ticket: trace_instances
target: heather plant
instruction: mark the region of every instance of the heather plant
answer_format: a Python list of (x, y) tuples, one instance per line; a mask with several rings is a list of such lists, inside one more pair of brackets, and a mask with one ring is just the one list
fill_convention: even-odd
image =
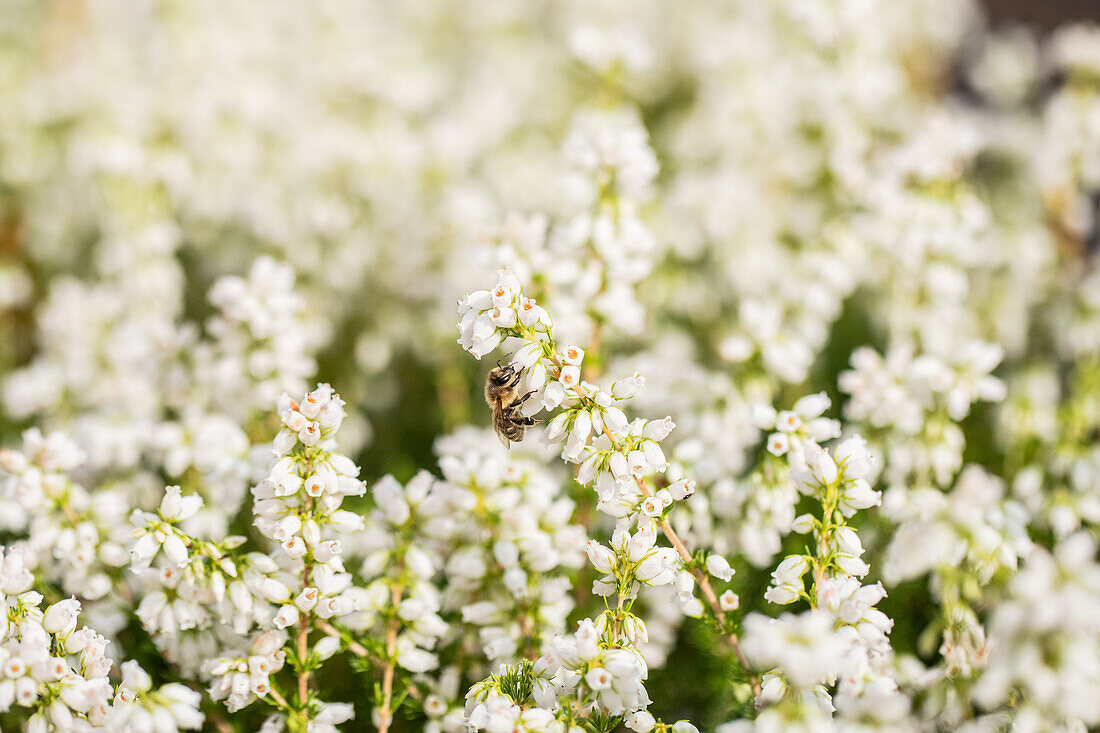
[[(766, 3), (586, 2), (232, 2), (11, 0), (0, 14), (0, 729), (13, 731), (503, 733), (1082, 731), (1100, 726), (1100, 173), (1100, 29), (1082, 22), (1041, 31), (990, 22), (973, 0), (813, 0)], [(484, 403), (489, 372), (507, 375)], [(501, 441), (500, 418), (524, 429)]]

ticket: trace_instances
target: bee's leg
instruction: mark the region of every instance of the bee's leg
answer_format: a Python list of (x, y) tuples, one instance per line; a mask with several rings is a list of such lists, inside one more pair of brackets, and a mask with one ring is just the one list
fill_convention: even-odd
[(515, 402), (514, 406), (520, 405), (527, 401), (532, 395), (536, 394), (537, 390), (533, 390), (528, 392)]
[(542, 421), (533, 418), (524, 416), (520, 411), (518, 406), (522, 401), (522, 399), (515, 403), (505, 411), (504, 416), (507, 421), (515, 425), (524, 425), (528, 426), (536, 424)]

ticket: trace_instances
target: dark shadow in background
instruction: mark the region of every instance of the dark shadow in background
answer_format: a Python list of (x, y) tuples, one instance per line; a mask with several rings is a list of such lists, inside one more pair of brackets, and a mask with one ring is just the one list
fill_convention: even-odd
[(987, 11), (992, 25), (997, 26), (1020, 24), (1026, 25), (1041, 33), (1047, 33), (1057, 26), (1066, 23), (1089, 21), (1100, 22), (1100, 0), (984, 0), (983, 4)]

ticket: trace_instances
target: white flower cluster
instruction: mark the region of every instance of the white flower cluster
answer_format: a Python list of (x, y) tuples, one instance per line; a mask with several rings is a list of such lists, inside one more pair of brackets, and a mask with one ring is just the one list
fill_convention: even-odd
[(564, 733), (578, 729), (578, 721), (604, 715), (621, 721), (629, 729), (640, 733), (657, 732), (697, 733), (696, 727), (684, 720), (670, 725), (659, 721), (645, 709), (651, 702), (643, 683), (649, 673), (644, 657), (632, 644), (636, 638), (644, 639), (645, 628), (636, 617), (626, 616), (634, 624), (622, 639), (623, 645), (609, 643), (607, 622), (610, 616), (606, 613), (595, 622), (588, 618), (580, 622), (574, 635), (553, 637), (545, 646), (542, 654), (535, 661), (512, 667), (502, 666), (500, 671), (472, 687), (467, 695), (466, 716), (468, 729), (479, 731), (514, 730), (536, 733)]
[[(756, 567), (768, 566), (781, 548), (782, 537), (788, 533), (794, 520), (799, 493), (790, 476), (791, 464), (801, 466), (805, 446), (826, 441), (839, 436), (839, 422), (822, 416), (832, 403), (823, 392), (800, 398), (791, 410), (777, 411), (769, 405), (757, 403), (750, 408), (749, 417), (759, 436), (761, 431), (767, 433), (765, 448), (773, 458), (765, 458), (757, 469), (740, 481), (729, 477), (719, 478), (707, 490), (716, 522), (707, 534), (713, 537), (716, 548), (722, 546), (724, 536), (729, 546), (727, 550), (740, 552)], [(693, 518), (694, 527), (705, 528), (704, 520)]]
[[(110, 537), (122, 525), (117, 515), (127, 507), (149, 507), (165, 477), (209, 498), (216, 489), (218, 501), (207, 502), (188, 528), (206, 535), (224, 537), (260, 459), (250, 451), (248, 434), (279, 391), (298, 388), (314, 369), (312, 354), (321, 342), (305, 320), (304, 306), (293, 290), (293, 270), (262, 257), (253, 266), (247, 280), (231, 276), (217, 280), (211, 290), (212, 304), (221, 311), (210, 320), (208, 337), (201, 336), (196, 324), (180, 319), (179, 308), (169, 306), (179, 283), (163, 283), (154, 305), (125, 297), (113, 281), (86, 284), (73, 281), (54, 282), (46, 306), (38, 313), (38, 332), (43, 348), (30, 364), (6, 376), (3, 401), (13, 415), (48, 414), (50, 427), (64, 429), (82, 451), (81, 478), (89, 481), (99, 534)], [(153, 246), (154, 259), (143, 263), (173, 273), (176, 265)], [(118, 277), (148, 281), (151, 275), (135, 263)]]
[(269, 258), (258, 258), (245, 277), (230, 276), (219, 279), (210, 290), (209, 299), (219, 312), (208, 321), (206, 329), (213, 341), (208, 347), (198, 349), (193, 358), (202, 364), (200, 374), (212, 380), (208, 388), (230, 396), (230, 400), (221, 404), (224, 411), (237, 416), (258, 410), (268, 411), (270, 405), (284, 391), (299, 393), (307, 388), (306, 380), (317, 370), (312, 355), (325, 340), (323, 326), (307, 319), (307, 308), (302, 296), (294, 290), (294, 272), (291, 267)]
[(272, 630), (256, 634), (245, 657), (224, 657), (210, 660), (204, 664), (204, 671), (213, 681), (209, 692), (214, 701), (223, 701), (230, 712), (236, 712), (253, 702), (256, 698), (269, 695), (271, 690), (270, 676), (283, 668), (286, 658), (285, 646), (289, 635), (283, 630)]
[(1096, 564), (1097, 548), (1095, 538), (1079, 532), (1060, 542), (1052, 552), (1041, 550), (1031, 556), (1027, 565), (1011, 582), (1009, 599), (993, 612), (990, 628), (996, 642), (989, 658), (987, 669), (978, 682), (974, 697), (982, 707), (993, 711), (1011, 704), (1009, 700), (1019, 694), (1022, 708), (1014, 712), (1019, 726), (1063, 726), (1069, 730), (1078, 721), (1094, 722), (1100, 719), (1100, 701), (1089, 692), (1100, 682), (1100, 660), (1097, 647), (1100, 631), (1096, 614), (1091, 612), (1100, 596), (1100, 569)]
[[(800, 491), (821, 505), (820, 517), (808, 512), (796, 518), (791, 528), (799, 534), (812, 534), (815, 546), (806, 554), (788, 555), (774, 571), (771, 585), (764, 597), (783, 606), (804, 598), (812, 610), (797, 616), (789, 614), (776, 620), (751, 613), (745, 620), (745, 651), (751, 661), (774, 671), (766, 676), (758, 705), (766, 706), (755, 723), (759, 728), (789, 720), (817, 721), (803, 725), (829, 727), (834, 709), (849, 720), (863, 719), (864, 725), (896, 726), (908, 711), (908, 701), (901, 693), (887, 666), (893, 653), (887, 637), (894, 622), (874, 606), (887, 595), (881, 583), (863, 586), (861, 580), (869, 571), (860, 537), (846, 522), (858, 511), (878, 504), (881, 498), (865, 479), (873, 464), (862, 437), (855, 436), (842, 441), (831, 454), (810, 439), (802, 444), (800, 454), (791, 453), (791, 479)], [(811, 576), (809, 589), (804, 576)]]
[(990, 374), (1002, 359), (1002, 350), (994, 344), (973, 341), (962, 344), (949, 360), (929, 354), (916, 355), (910, 346), (893, 346), (884, 357), (869, 348), (856, 349), (851, 356), (852, 369), (841, 373), (838, 381), (840, 388), (851, 396), (845, 407), (846, 418), (862, 425), (881, 443), (885, 459), (887, 480), (900, 483), (908, 481), (946, 486), (962, 465), (965, 438), (957, 423), (967, 417), (976, 401), (1002, 401), (1006, 395), (1004, 383)]
[(575, 208), (585, 213), (564, 218), (550, 227), (547, 216), (512, 216), (501, 231), (492, 233), (493, 261), (508, 266), (525, 282), (539, 281), (541, 290), (536, 294), (556, 313), (558, 334), (564, 338), (584, 342), (596, 338), (603, 328), (630, 335), (639, 334), (644, 325), (644, 310), (635, 292), (638, 283), (652, 270), (660, 253), (657, 241), (640, 217), (640, 208), (647, 198), (657, 171), (657, 160), (648, 143), (648, 134), (635, 113), (628, 108), (578, 113), (563, 146), (565, 157), (574, 168), (575, 177), (567, 180), (569, 198), (577, 201)]
[[(647, 674), (645, 662), (636, 651), (619, 648), (608, 648), (600, 643), (606, 629), (601, 629), (588, 618), (579, 623), (575, 633), (567, 637), (556, 637), (547, 643), (544, 653), (535, 662), (530, 671), (532, 682), (531, 695), (538, 706), (552, 715), (574, 699), (589, 707), (617, 716), (646, 707), (651, 703), (642, 683)], [(470, 689), (467, 700), (469, 724), (479, 730), (492, 730), (491, 720), (485, 713), (492, 708), (481, 701), (499, 684), (499, 678), (491, 677)], [(565, 715), (582, 715), (586, 710), (564, 710)]]
[(507, 453), (482, 431), (468, 431), (447, 436), (436, 443), (443, 478), (455, 488), (452, 534), (454, 540), (445, 567), (447, 582), (444, 591), (448, 606), (460, 608), (463, 624), (477, 632), (476, 643), (471, 644), (470, 654), (483, 654), (490, 663), (513, 662), (539, 649), (545, 639), (565, 632), (567, 615), (573, 610), (572, 584), (568, 573), (583, 565), (584, 528), (572, 523), (575, 503), (561, 494), (561, 480), (533, 457)]
[(441, 609), (441, 594), (432, 581), (440, 569), (441, 559), (412, 538), (432, 536), (435, 525), (445, 517), (449, 507), (445, 488), (426, 472), (420, 472), (403, 486), (390, 476), (382, 479), (370, 489), (375, 505), (361, 548), (366, 554), (360, 572), (367, 582), (357, 602), (357, 613), (347, 620), (347, 625), (358, 632), (386, 640), (388, 657), (394, 658), (398, 666), (411, 672), (424, 672), (435, 669), (439, 665), (438, 657), (431, 651), (449, 627), (438, 614)]
[(198, 730), (205, 720), (199, 709), (200, 695), (185, 685), (174, 683), (154, 689), (149, 675), (133, 659), (122, 665), (122, 682), (114, 689), (108, 677), (114, 662), (107, 655), (108, 640), (87, 626), (79, 627), (80, 602), (70, 598), (42, 608), (43, 596), (30, 588), (35, 578), (24, 562), (23, 548), (0, 548), (0, 608), (3, 612), (0, 624), (0, 713), (16, 707), (29, 711), (24, 729), (38, 733), (49, 731), (106, 731), (110, 730), (159, 731)]
[(977, 466), (968, 466), (960, 475), (955, 486), (947, 495), (929, 487), (908, 492), (900, 487), (889, 489), (884, 509), (898, 525), (885, 553), (884, 575), (893, 584), (932, 573), (944, 614), (944, 641), (940, 650), (950, 674), (967, 674), (984, 666), (987, 653), (985, 632), (970, 606), (977, 599), (975, 589), (987, 586), (995, 575), (1014, 572), (1022, 558), (1027, 558), (1032, 546), (1027, 534), (1023, 506), (1003, 498), (1004, 490), (999, 481)]
[(1067, 381), (1064, 389), (1056, 374), (1044, 369), (1027, 373), (1020, 378), (1020, 388), (1006, 405), (1001, 417), (1007, 452), (1020, 467), (1013, 477), (1012, 495), (1023, 505), (1022, 509), (1032, 524), (1047, 527), (1061, 540), (1085, 526), (1096, 526), (1100, 521), (1100, 450), (1093, 437), (1096, 421), (1097, 384), (1100, 379), (1100, 364), (1095, 359), (1078, 363)]
[(86, 611), (102, 631), (114, 633), (124, 622), (123, 610), (110, 600), (110, 595), (127, 563), (127, 546), (131, 539), (126, 529), (126, 506), (120, 489), (91, 493), (70, 479), (69, 472), (77, 470), (85, 460), (84, 452), (62, 432), (54, 432), (44, 436), (36, 427), (24, 432), (22, 451), (0, 450), (0, 470), (8, 475), (0, 488), (6, 530), (26, 537), (17, 545), (24, 549), (24, 558), (37, 577), (56, 582), (64, 593), (78, 596), (88, 604)]

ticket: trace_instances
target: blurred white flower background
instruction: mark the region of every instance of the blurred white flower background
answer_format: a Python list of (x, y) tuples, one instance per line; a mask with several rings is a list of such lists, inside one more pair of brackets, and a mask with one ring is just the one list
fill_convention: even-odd
[[(4, 0), (0, 23), (0, 731), (462, 733), (1076, 731), (1100, 727), (1100, 25), (1054, 8), (1036, 23), (969, 0), (785, 0), (779, 2), (359, 0)], [(497, 414), (526, 438), (501, 447), (483, 391), (490, 368), (511, 381)]]

